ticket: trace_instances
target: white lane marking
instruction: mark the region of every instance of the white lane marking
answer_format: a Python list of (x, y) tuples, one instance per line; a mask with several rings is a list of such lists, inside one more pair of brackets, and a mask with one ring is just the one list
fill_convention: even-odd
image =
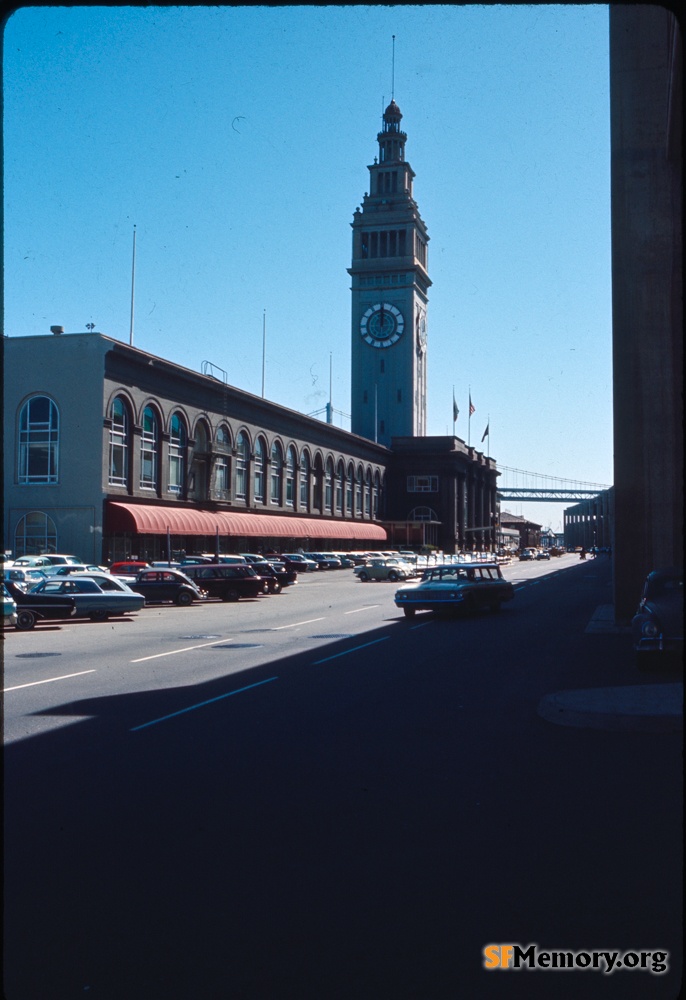
[(167, 720), (213, 703), (231, 696), (279, 679), (275, 676), (223, 694), (211, 699), (193, 705), (154, 720), (142, 724), (132, 728), (129, 732), (134, 732)]
[(318, 665), (348, 654), (377, 643), (389, 639), (391, 636), (385, 636), (381, 638), (344, 651), (334, 655), (314, 662), (313, 665)]
[(355, 613), (380, 607), (380, 605), (375, 605), (367, 606), (360, 608), (356, 609), (343, 613), (346, 615)]
[(67, 675), (63, 675), (47, 679), (14, 686), (12, 687), (4, 688), (4, 692), (7, 692), (20, 689), (61, 680), (96, 672), (95, 668)]
[(270, 631), (276, 631), (294, 627), (319, 621), (324, 620), (324, 617), (318, 618), (291, 624), (270, 629)]
[(136, 663), (176, 654), (195, 649), (215, 645), (221, 643), (233, 641), (233, 638), (225, 638), (215, 641), (201, 644), (170, 651), (141, 658), (130, 661), (132, 663)]

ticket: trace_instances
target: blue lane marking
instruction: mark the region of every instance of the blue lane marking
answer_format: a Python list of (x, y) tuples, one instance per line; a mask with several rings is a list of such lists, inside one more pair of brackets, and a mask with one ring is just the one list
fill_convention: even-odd
[(251, 689), (278, 679), (278, 677), (273, 677), (226, 693), (198, 704), (193, 705), (170, 714), (132, 728), (129, 732), (134, 732), (167, 720), (224, 699), (231, 696)]
[(384, 636), (384, 637), (344, 651), (334, 655), (315, 662), (313, 665), (318, 665), (348, 654), (390, 638), (389, 636)]

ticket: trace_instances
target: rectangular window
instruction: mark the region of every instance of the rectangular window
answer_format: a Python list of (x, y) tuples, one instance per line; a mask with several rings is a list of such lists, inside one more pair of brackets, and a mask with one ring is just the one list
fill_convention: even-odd
[(423, 476), (408, 476), (407, 481), (407, 493), (434, 493), (438, 492), (438, 476), (425, 475)]

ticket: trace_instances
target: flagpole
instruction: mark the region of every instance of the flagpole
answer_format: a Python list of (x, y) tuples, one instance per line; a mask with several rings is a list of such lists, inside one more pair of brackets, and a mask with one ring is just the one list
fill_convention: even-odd
[(469, 388), (469, 406), (468, 429), (468, 447), (472, 446), (471, 445), (471, 422), (473, 407), (471, 397), (471, 385)]
[(130, 337), (129, 342), (131, 346), (133, 346), (134, 336), (134, 308), (135, 286), (135, 274), (136, 252), (136, 226), (134, 223), (133, 232), (132, 270), (131, 287), (131, 298), (130, 321)]

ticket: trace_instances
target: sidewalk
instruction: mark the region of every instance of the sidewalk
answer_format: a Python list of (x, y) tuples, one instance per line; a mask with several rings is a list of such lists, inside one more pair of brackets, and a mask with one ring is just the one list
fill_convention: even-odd
[[(616, 731), (637, 731), (652, 732), (679, 731), (683, 729), (683, 681), (559, 691), (543, 697), (539, 703), (538, 714), (547, 721), (560, 725)], [(612, 605), (602, 605), (597, 608), (584, 631), (588, 634), (630, 634), (630, 627), (615, 625)]]

